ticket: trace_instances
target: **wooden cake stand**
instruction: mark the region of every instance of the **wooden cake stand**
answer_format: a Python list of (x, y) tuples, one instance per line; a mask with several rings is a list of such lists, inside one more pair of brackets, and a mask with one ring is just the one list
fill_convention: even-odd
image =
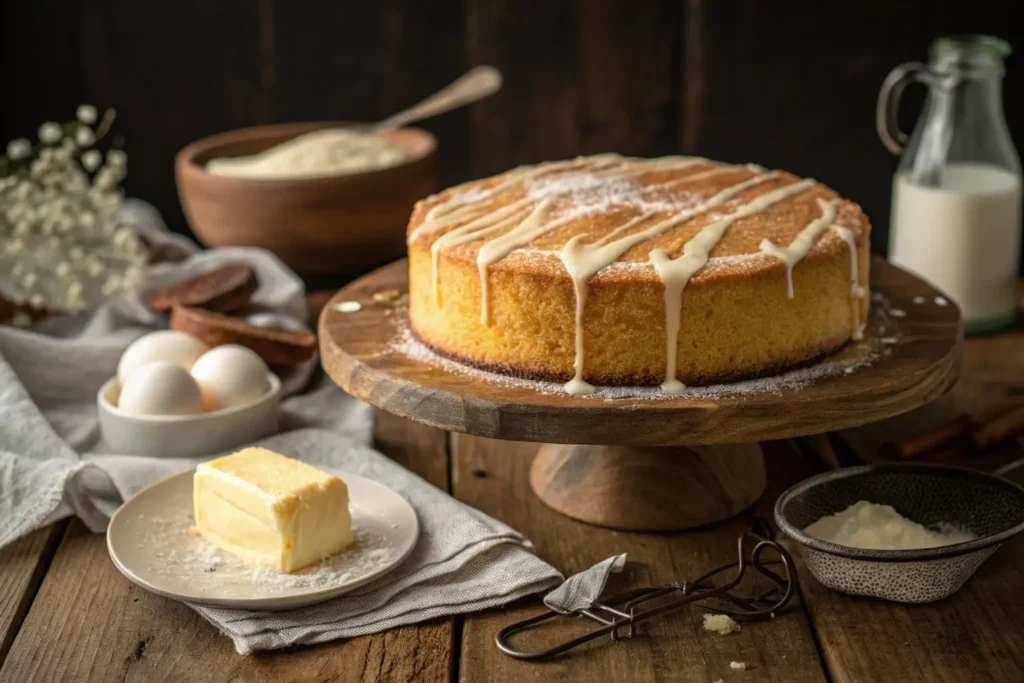
[(444, 360), (410, 338), (406, 311), (407, 261), (399, 261), (372, 272), (339, 291), (320, 315), (319, 334), (323, 366), (332, 379), (350, 394), (388, 412), (451, 431), (508, 440), (543, 442), (531, 469), (531, 487), (546, 505), (574, 518), (599, 525), (632, 530), (686, 529), (731, 517), (755, 502), (765, 489), (764, 459), (758, 441), (802, 436), (858, 426), (912, 410), (939, 397), (955, 383), (959, 370), (962, 340), (959, 310), (928, 284), (877, 257), (872, 262), (871, 286), (876, 298), (863, 342), (853, 343), (821, 363), (864, 363), (823, 377), (812, 368), (803, 371), (805, 379), (757, 385), (742, 384), (729, 391), (700, 389), (675, 397), (662, 397), (651, 388), (629, 397), (569, 396), (553, 385), (508, 380)]

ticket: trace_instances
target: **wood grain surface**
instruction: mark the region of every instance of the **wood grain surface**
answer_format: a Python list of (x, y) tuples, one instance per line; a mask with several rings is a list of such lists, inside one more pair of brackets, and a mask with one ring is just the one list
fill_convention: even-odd
[(66, 528), (66, 523), (56, 523), (41, 529), (18, 540), (0, 551), (0, 664), (2, 664), (19, 630), (46, 572), (55, 549)]
[[(888, 683), (892, 681), (907, 683), (963, 683), (987, 681), (1022, 681), (1024, 676), (1024, 598), (1021, 591), (1024, 562), (1024, 538), (1018, 536), (1004, 544), (957, 593), (945, 600), (927, 605), (906, 605), (842, 595), (825, 588), (800, 564), (801, 584), (829, 672), (836, 683)], [(1024, 483), (1024, 470), (1011, 478), (1019, 484)]]
[[(492, 641), (498, 629), (539, 609), (535, 598), (496, 610), (326, 645), (244, 657), (188, 608), (134, 588), (112, 568), (101, 539), (74, 522), (62, 541), (61, 524), (0, 550), (0, 633), (11, 648), (0, 670), (0, 681), (236, 681), (517, 680), (794, 681), (1018, 682), (1024, 678), (1024, 594), (1021, 590), (1024, 537), (1007, 542), (954, 597), (936, 604), (905, 606), (837, 594), (822, 587), (800, 567), (802, 602), (796, 602), (774, 621), (746, 626), (739, 633), (721, 637), (702, 631), (699, 608), (691, 608), (650, 624), (637, 639), (618, 644), (602, 642), (548, 664), (525, 664), (499, 654)], [(570, 574), (616, 552), (629, 552), (627, 572), (613, 578), (612, 590), (689, 577), (731, 557), (733, 540), (747, 516), (683, 534), (619, 532), (581, 524), (548, 509), (528, 491), (528, 468), (537, 445), (452, 435), (386, 414), (378, 415), (377, 447), (442, 487), (451, 478), (451, 490), (461, 500), (511, 524), (534, 540), (539, 555)], [(765, 514), (782, 489), (826, 467), (873, 458), (879, 430), (906, 430), (906, 418), (925, 424), (943, 415), (929, 408), (883, 423), (870, 435), (862, 428), (833, 435), (765, 443), (769, 490), (754, 510)], [(1024, 396), (1024, 323), (1007, 333), (965, 343), (963, 377), (949, 398), (980, 417)], [(1018, 442), (968, 462), (987, 470), (1024, 455)], [(566, 631), (537, 633), (524, 643), (539, 646)], [(728, 661), (746, 661), (748, 672), (731, 672)], [(61, 543), (51, 565), (45, 547)], [(1024, 469), (1011, 476), (1024, 484)], [(31, 586), (46, 571), (37, 593)], [(29, 609), (18, 632), (18, 615)], [(450, 437), (452, 466), (447, 466)]]
[[(499, 652), (494, 643), (495, 633), (502, 627), (539, 612), (537, 600), (520, 601), (504, 610), (466, 616), (462, 637), (461, 680), (466, 683), (481, 681), (691, 681), (742, 680), (794, 683), (826, 680), (811, 632), (798, 597), (773, 621), (744, 625), (739, 633), (721, 636), (702, 629), (703, 610), (695, 606), (645, 624), (639, 637), (616, 644), (603, 639), (548, 663), (531, 663), (515, 660)], [(545, 507), (529, 492), (526, 482), (530, 459), (539, 447), (535, 444), (505, 442), (463, 435), (453, 435), (452, 452), (453, 493), (461, 500), (517, 528), (534, 542), (538, 555), (568, 574), (580, 571), (613, 554), (627, 552), (627, 566), (622, 575), (613, 576), (610, 592), (694, 578), (715, 567), (735, 559), (736, 538), (749, 522), (749, 514), (726, 523), (684, 533), (639, 533), (608, 530), (576, 522)], [(578, 636), (590, 623), (566, 619), (559, 627), (524, 635), (516, 644), (540, 649), (571, 633)], [(801, 473), (800, 464), (774, 462), (778, 450), (770, 443), (766, 454), (770, 469), (769, 492), (776, 493)], [(761, 515), (769, 514), (774, 497), (771, 493), (754, 509)], [(746, 673), (731, 671), (729, 661), (744, 661), (749, 669)]]
[[(331, 302), (357, 301), (363, 308), (347, 314), (328, 305), (320, 319), (320, 339), (323, 368), (346, 391), (386, 411), (447, 430), (511, 440), (614, 445), (694, 445), (762, 440), (820, 433), (877, 421), (922, 406), (946, 392), (957, 379), (961, 343), (959, 314), (955, 306), (935, 306), (936, 289), (877, 257), (872, 263), (872, 289), (888, 299), (890, 307), (906, 311), (906, 318), (885, 323), (874, 309), (864, 344), (849, 346), (838, 353), (856, 356), (884, 346), (879, 336), (896, 339), (876, 361), (849, 374), (842, 373), (797, 386), (783, 385), (776, 391), (747, 392), (705, 399), (681, 397), (604, 399), (542, 392), (531, 386), (481, 380), (481, 375), (449, 370), (435, 360), (406, 352), (399, 343), (406, 325), (404, 309), (375, 303), (373, 293), (391, 290), (407, 291), (407, 266), (404, 260), (379, 269), (342, 289)], [(896, 325), (879, 335), (876, 324)], [(929, 305), (914, 305), (914, 297), (924, 297)]]
[(470, 62), (496, 64), (504, 73), (503, 91), (471, 108), (471, 145), (474, 176), (479, 177), (505, 171), (515, 165), (613, 150), (652, 157), (672, 151), (677, 134), (673, 114), (677, 95), (675, 62), (682, 13), (679, 3), (575, 0), (555, 3), (533, 0), (512, 3), (469, 0), (466, 4), (465, 42)]
[(765, 465), (761, 447), (757, 442), (693, 447), (638, 447), (546, 444), (540, 447), (530, 469), (530, 487), (545, 505), (574, 519), (615, 529), (649, 531), (682, 530), (721, 521), (740, 513), (760, 498), (765, 489)]
[[(449, 681), (453, 664), (453, 619), (442, 619), (324, 645), (248, 656), (237, 655), (231, 642), (184, 604), (148, 593), (119, 574), (108, 557), (104, 536), (89, 533), (79, 521), (72, 522), (0, 672), (2, 682), (109, 681)], [(447, 435), (437, 430), (389, 416), (382, 416), (377, 426), (379, 448), (439, 487), (447, 488)]]
[[(359, 2), (269, 0), (122, 4), (114, 0), (40, 0), (0, 3), (0, 60), (19, 89), (0, 118), (0, 140), (33, 135), (41, 121), (69, 118), (80, 101), (115, 107), (132, 160), (127, 192), (153, 202), (175, 230), (186, 230), (175, 192), (171, 162), (175, 150), (201, 136), (245, 125), (340, 118), (367, 120), (384, 117), (439, 89), (474, 64), (493, 63), (507, 78), (500, 97), (425, 123), (441, 140), (442, 187), (503, 170), (520, 163), (600, 151), (657, 156), (681, 151), (734, 162), (755, 162), (818, 178), (858, 201), (873, 219), (876, 250), (884, 251), (888, 231), (890, 179), (898, 161), (879, 144), (872, 120), (879, 85), (894, 65), (924, 59), (934, 37), (956, 33), (993, 33), (1019, 46), (1024, 38), (1024, 25), (1012, 20), (1015, 2), (965, 3), (954, 0), (865, 0), (855, 3), (789, 3), (782, 6), (749, 0), (587, 0), (496, 2), (492, 0), (383, 0)], [(1015, 140), (1024, 139), (1024, 78), (1010, 58), (1003, 94), (1008, 123)], [(920, 111), (923, 89), (908, 89), (901, 124), (908, 129)]]
[[(908, 683), (994, 681), (1024, 681), (1024, 578), (1024, 536), (1007, 541), (956, 594), (945, 600), (928, 605), (909, 606), (841, 595), (824, 588), (801, 566), (801, 584), (829, 672), (837, 683), (904, 681)], [(994, 337), (968, 340), (964, 345), (962, 377), (952, 391), (940, 400), (906, 415), (836, 434), (832, 443), (847, 455), (869, 462), (882, 460), (877, 447), (884, 441), (943, 423), (964, 412), (981, 421), (1020, 401), (1024, 390), (1024, 325), (1020, 321), (1013, 329)], [(1024, 438), (1018, 438), (988, 453), (945, 461), (990, 471), (1024, 457)], [(1024, 467), (1006, 475), (1013, 481), (1024, 485)], [(810, 447), (820, 452), (820, 443)]]

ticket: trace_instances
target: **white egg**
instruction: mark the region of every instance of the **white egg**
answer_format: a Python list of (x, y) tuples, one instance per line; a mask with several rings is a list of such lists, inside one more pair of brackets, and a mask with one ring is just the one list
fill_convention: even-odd
[(193, 336), (182, 332), (166, 330), (154, 332), (144, 335), (130, 344), (121, 357), (118, 365), (117, 376), (122, 385), (139, 366), (154, 361), (164, 361), (173, 363), (188, 371), (198, 358), (210, 349), (207, 345)]
[(198, 359), (192, 367), (191, 374), (198, 383), (205, 399), (207, 410), (218, 410), (248, 404), (263, 396), (270, 388), (268, 377), (269, 370), (265, 362), (254, 351), (239, 345), (224, 345), (213, 348)]
[(136, 368), (121, 388), (117, 406), (124, 412), (134, 415), (181, 415), (204, 413), (204, 400), (198, 384), (188, 371), (174, 363), (166, 361), (152, 361)]

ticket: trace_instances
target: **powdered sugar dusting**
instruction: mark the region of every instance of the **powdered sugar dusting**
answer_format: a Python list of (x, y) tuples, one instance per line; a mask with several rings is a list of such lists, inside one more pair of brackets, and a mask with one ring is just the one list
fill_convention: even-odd
[(386, 536), (372, 526), (364, 526), (353, 522), (354, 546), (316, 565), (292, 574), (286, 574), (251, 566), (188, 531), (193, 519), (188, 506), (174, 508), (166, 517), (149, 522), (152, 533), (139, 539), (139, 544), (149, 549), (148, 572), (153, 576), (162, 576), (173, 579), (187, 577), (193, 588), (210, 588), (226, 594), (257, 588), (262, 593), (269, 591), (288, 591), (329, 588), (353, 581), (371, 573), (393, 560), (396, 549), (388, 545)]
[(350, 503), (354, 544), (347, 549), (315, 565), (291, 574), (251, 566), (232, 554), (217, 548), (192, 531), (192, 477), (186, 473), (161, 483), (148, 492), (129, 501), (112, 523), (110, 534), (112, 557), (136, 579), (152, 589), (183, 599), (257, 609), (275, 609), (295, 607), (322, 601), (361, 586), (397, 566), (415, 546), (418, 534), (415, 513), (398, 495), (376, 483), (353, 474), (341, 473), (349, 485)]
[(616, 207), (630, 207), (642, 213), (677, 212), (694, 207), (701, 199), (701, 195), (696, 193), (675, 191), (671, 193), (658, 192), (656, 188), (644, 186), (625, 176), (575, 172), (570, 174), (537, 177), (528, 181), (525, 186), (528, 197), (538, 202), (553, 197), (568, 206), (569, 215), (582, 216), (608, 212)]
[[(599, 386), (594, 394), (578, 397), (585, 400), (612, 401), (624, 399), (669, 400), (689, 399), (705, 400), (756, 394), (778, 394), (784, 389), (800, 388), (821, 379), (851, 373), (872, 364), (884, 355), (889, 355), (900, 338), (899, 330), (885, 312), (886, 305), (873, 307), (869, 327), (874, 336), (861, 342), (852, 342), (839, 352), (819, 363), (774, 376), (712, 385), (687, 387), (682, 393), (668, 394), (655, 386)], [(530, 379), (497, 373), (473, 367), (440, 355), (416, 339), (411, 332), (406, 311), (396, 311), (396, 335), (389, 348), (389, 352), (403, 355), (413, 360), (437, 366), (448, 372), (481, 381), (506, 387), (531, 390), (544, 395), (566, 395), (562, 383)], [(885, 300), (879, 294), (879, 301)]]

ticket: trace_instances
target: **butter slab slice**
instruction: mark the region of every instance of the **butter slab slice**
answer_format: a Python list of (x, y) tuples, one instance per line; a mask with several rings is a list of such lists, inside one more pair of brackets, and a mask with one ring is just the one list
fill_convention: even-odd
[(194, 511), (197, 530), (208, 542), (241, 558), (246, 562), (284, 572), (292, 572), (320, 561), (343, 550), (353, 542), (347, 487), (341, 479), (311, 466), (266, 449), (248, 448), (237, 453), (200, 464), (194, 476)]

